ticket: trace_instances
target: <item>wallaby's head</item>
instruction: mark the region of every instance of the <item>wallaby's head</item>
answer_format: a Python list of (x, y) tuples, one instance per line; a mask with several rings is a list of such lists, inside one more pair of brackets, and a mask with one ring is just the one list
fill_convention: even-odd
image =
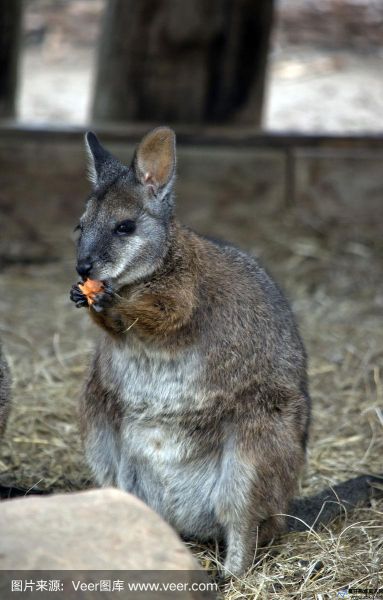
[(175, 174), (175, 134), (170, 128), (160, 127), (147, 134), (138, 146), (130, 166), (125, 166), (101, 145), (94, 133), (88, 132), (85, 137), (86, 150), (89, 156), (89, 172), (92, 185), (92, 191), (78, 227), (80, 231), (78, 243), (77, 270), (81, 277), (107, 281), (117, 287), (137, 281), (152, 274), (160, 264), (167, 250), (169, 225), (173, 210), (172, 190)]

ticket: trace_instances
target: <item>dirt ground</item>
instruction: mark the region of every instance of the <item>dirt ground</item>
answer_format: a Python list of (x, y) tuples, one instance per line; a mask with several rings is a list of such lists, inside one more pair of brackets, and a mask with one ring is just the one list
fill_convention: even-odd
[[(178, 190), (178, 203), (184, 221), (208, 234), (225, 236), (260, 255), (287, 292), (299, 322), (310, 360), (309, 372), (313, 409), (313, 419), (306, 472), (302, 480), (302, 494), (309, 494), (359, 473), (382, 473), (383, 427), (383, 336), (382, 321), (383, 299), (383, 244), (372, 224), (360, 231), (335, 224), (322, 227), (312, 226), (303, 218), (300, 206), (270, 208), (269, 189), (263, 180), (259, 190), (269, 201), (252, 204), (250, 200), (256, 189), (247, 183), (244, 196), (239, 195), (235, 177), (244, 176), (227, 171), (232, 185), (220, 185), (215, 206), (211, 195), (213, 183)], [(61, 177), (47, 161), (44, 173), (36, 170), (37, 161), (53, 156), (52, 152), (36, 146), (34, 163), (16, 175), (11, 163), (3, 172), (1, 206), (8, 224), (1, 230), (1, 266), (0, 329), (13, 375), (13, 409), (7, 433), (0, 449), (0, 479), (2, 483), (60, 491), (83, 489), (91, 484), (81, 449), (76, 415), (78, 399), (96, 332), (85, 310), (77, 310), (68, 299), (69, 287), (75, 279), (72, 229), (80, 213), (86, 185), (75, 177), (63, 158), (55, 163), (62, 173)], [(248, 598), (272, 599), (277, 598), (332, 598), (345, 586), (377, 588), (383, 577), (383, 501), (373, 501), (372, 506), (347, 514), (321, 533), (288, 535), (261, 553), (258, 566), (248, 577), (227, 584), (225, 590), (227, 599)], [(192, 546), (204, 566), (214, 571), (217, 559), (215, 549)], [(18, 203), (23, 209), (18, 213), (9, 208)], [(71, 153), (68, 163), (81, 161)], [(62, 213), (51, 209), (57, 203)], [(189, 175), (184, 167), (181, 180)], [(218, 172), (214, 174), (216, 182), (222, 175)]]

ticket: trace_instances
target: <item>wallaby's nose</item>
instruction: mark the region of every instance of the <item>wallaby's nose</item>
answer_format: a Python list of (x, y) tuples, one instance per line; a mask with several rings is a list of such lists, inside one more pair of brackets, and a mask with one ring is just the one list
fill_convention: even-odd
[(86, 259), (78, 261), (77, 266), (76, 268), (79, 275), (84, 279), (86, 279), (89, 275), (91, 271), (92, 267), (92, 263), (89, 258), (86, 258)]

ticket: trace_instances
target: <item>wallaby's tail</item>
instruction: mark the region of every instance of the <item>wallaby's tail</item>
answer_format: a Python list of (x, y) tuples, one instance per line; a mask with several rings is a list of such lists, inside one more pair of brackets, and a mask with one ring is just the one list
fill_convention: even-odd
[(53, 493), (51, 491), (47, 491), (38, 489), (39, 488), (22, 489), (12, 486), (8, 486), (0, 485), (0, 499), (4, 499), (2, 500), (31, 495), (40, 495)]
[(383, 497), (383, 474), (377, 476), (369, 475), (365, 475), (359, 476), (336, 485), (331, 488), (327, 488), (323, 491), (313, 496), (294, 499), (291, 504), (289, 510), (289, 516), (287, 519), (287, 527), (288, 531), (293, 532), (306, 531), (310, 529), (318, 530), (322, 525), (326, 525), (346, 511), (352, 509), (358, 506), (365, 505), (373, 498)]

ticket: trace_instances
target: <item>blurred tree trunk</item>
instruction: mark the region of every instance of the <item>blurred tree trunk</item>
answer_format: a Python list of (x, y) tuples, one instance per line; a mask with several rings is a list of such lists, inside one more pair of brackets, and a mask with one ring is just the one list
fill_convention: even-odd
[(93, 115), (96, 120), (116, 121), (135, 120), (145, 121), (207, 123), (237, 121), (255, 126), (260, 125), (268, 49), (273, 13), (273, 0), (108, 0), (99, 51)]
[(14, 116), (17, 84), (18, 76), (18, 63), (21, 26), (22, 0), (0, 0), (0, 117), (10, 117)]

